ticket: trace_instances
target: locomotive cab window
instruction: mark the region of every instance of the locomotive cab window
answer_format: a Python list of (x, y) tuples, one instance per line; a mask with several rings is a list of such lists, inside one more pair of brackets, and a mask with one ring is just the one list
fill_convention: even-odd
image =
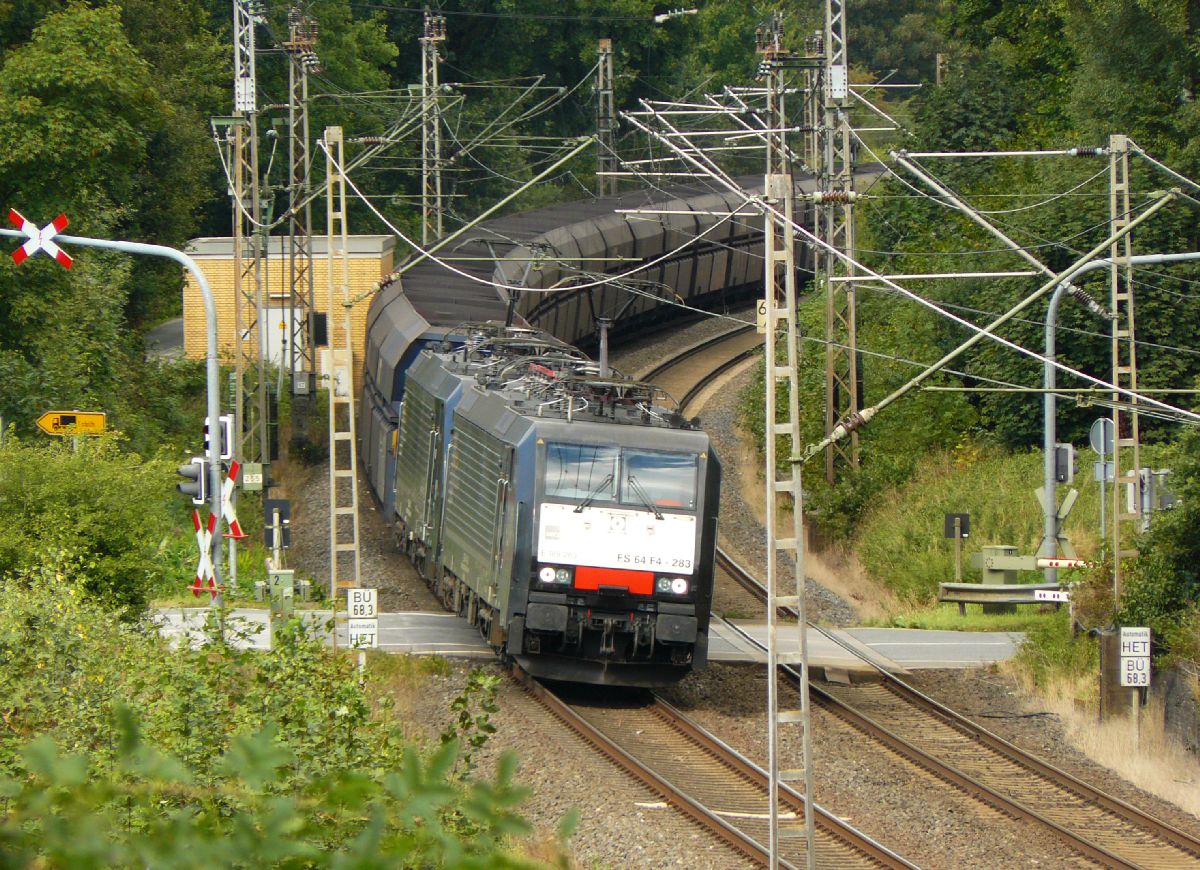
[(696, 485), (698, 470), (698, 458), (695, 454), (655, 452), (625, 449), (623, 453), (621, 495), (621, 502), (626, 505), (673, 508), (694, 510), (696, 505)]
[(566, 443), (549, 443), (546, 449), (545, 496), (552, 498), (610, 501), (615, 501), (618, 460), (618, 451), (617, 447)]

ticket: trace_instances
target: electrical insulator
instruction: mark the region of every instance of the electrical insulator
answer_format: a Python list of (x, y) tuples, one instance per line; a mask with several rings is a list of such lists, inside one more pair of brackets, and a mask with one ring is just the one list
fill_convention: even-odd
[(816, 204), (849, 204), (857, 201), (858, 196), (857, 192), (851, 191), (841, 191), (833, 190), (831, 191), (815, 191), (812, 195), (812, 201)]
[(1107, 154), (1107, 149), (1102, 147), (1076, 147), (1069, 149), (1067, 153), (1071, 156), (1089, 157), (1102, 156)]

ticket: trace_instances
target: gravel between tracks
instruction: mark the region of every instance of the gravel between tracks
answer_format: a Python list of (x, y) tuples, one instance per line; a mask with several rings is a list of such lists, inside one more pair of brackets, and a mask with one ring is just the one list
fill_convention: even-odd
[[(481, 772), (490, 770), (500, 750), (514, 750), (520, 758), (518, 778), (533, 791), (522, 811), (547, 836), (570, 807), (578, 807), (583, 818), (570, 844), (579, 868), (719, 868), (742, 865), (724, 858), (711, 838), (659, 803), (658, 797), (605, 761), (513, 683), (505, 679), (499, 691), (500, 712), (491, 717), (498, 731), (480, 756)], [(1065, 867), (1085, 864), (1051, 836), (1034, 827), (946, 793), (948, 787), (893, 758), (861, 752), (863, 737), (828, 716), (816, 715), (814, 728), (818, 802), (922, 867)], [(1190, 832), (1200, 835), (1200, 821), (1124, 782), (1071, 747), (1056, 716), (1040, 714), (1013, 684), (994, 671), (923, 671), (912, 681), (922, 690), (1011, 741)], [(690, 676), (664, 696), (714, 733), (761, 764), (766, 762), (765, 674), (750, 666), (714, 665)], [(740, 462), (734, 403), (745, 374), (710, 398), (701, 415), (724, 460), (721, 524), (722, 543), (759, 571), (765, 533), (742, 496), (741, 476), (756, 470)], [(386, 611), (441, 609), (409, 564), (402, 558), (365, 485), (360, 483), (360, 536), (363, 584), (380, 588), (380, 607)], [(319, 582), (328, 577), (328, 471), (320, 467), (290, 476), (293, 507), (292, 565)], [(412, 731), (434, 738), (450, 720), (449, 707), (477, 663), (452, 662), (447, 676), (432, 676), (409, 704)], [(855, 612), (845, 601), (809, 580), (808, 595), (813, 618), (836, 624), (853, 624)], [(613, 366), (635, 375), (660, 356), (664, 340), (655, 338), (613, 354)], [(727, 321), (706, 318), (669, 340), (672, 346), (686, 346), (734, 325)], [(735, 592), (717, 591), (717, 609), (747, 610), (755, 606)], [(483, 666), (499, 674), (497, 664)]]

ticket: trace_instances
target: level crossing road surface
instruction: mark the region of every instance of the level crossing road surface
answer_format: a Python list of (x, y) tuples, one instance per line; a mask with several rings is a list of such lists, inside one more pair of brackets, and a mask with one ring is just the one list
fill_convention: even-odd
[[(808, 653), (811, 667), (864, 673), (871, 667), (827, 635), (832, 636), (882, 667), (893, 672), (926, 668), (963, 668), (985, 665), (1012, 657), (1023, 637), (1015, 632), (966, 632), (879, 628), (808, 629)], [(425, 612), (380, 613), (379, 620), (379, 648), (386, 652), (468, 658), (490, 658), (493, 654), (476, 631), (455, 615)], [(714, 619), (711, 628), (709, 659), (714, 662), (749, 663), (765, 661), (765, 655), (733, 629)], [(208, 608), (159, 608), (153, 617), (164, 635), (178, 641), (186, 636), (191, 643), (203, 643)], [(263, 609), (237, 608), (228, 613), (227, 624), (235, 643), (260, 649), (270, 648), (269, 612)], [(796, 651), (800, 635), (793, 624), (780, 624), (777, 635), (780, 652)], [(327, 636), (330, 611), (300, 610), (296, 612)], [(767, 625), (760, 622), (736, 621), (737, 628), (759, 642), (766, 643)], [(343, 621), (337, 628), (338, 646), (346, 646), (346, 628)]]

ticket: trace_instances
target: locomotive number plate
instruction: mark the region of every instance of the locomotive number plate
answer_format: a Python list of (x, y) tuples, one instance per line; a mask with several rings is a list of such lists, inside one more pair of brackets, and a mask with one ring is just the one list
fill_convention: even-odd
[(696, 536), (696, 518), (690, 515), (666, 514), (659, 521), (651, 512), (589, 506), (577, 514), (574, 505), (543, 503), (540, 507), (538, 535), (538, 561), (689, 575), (695, 572)]

